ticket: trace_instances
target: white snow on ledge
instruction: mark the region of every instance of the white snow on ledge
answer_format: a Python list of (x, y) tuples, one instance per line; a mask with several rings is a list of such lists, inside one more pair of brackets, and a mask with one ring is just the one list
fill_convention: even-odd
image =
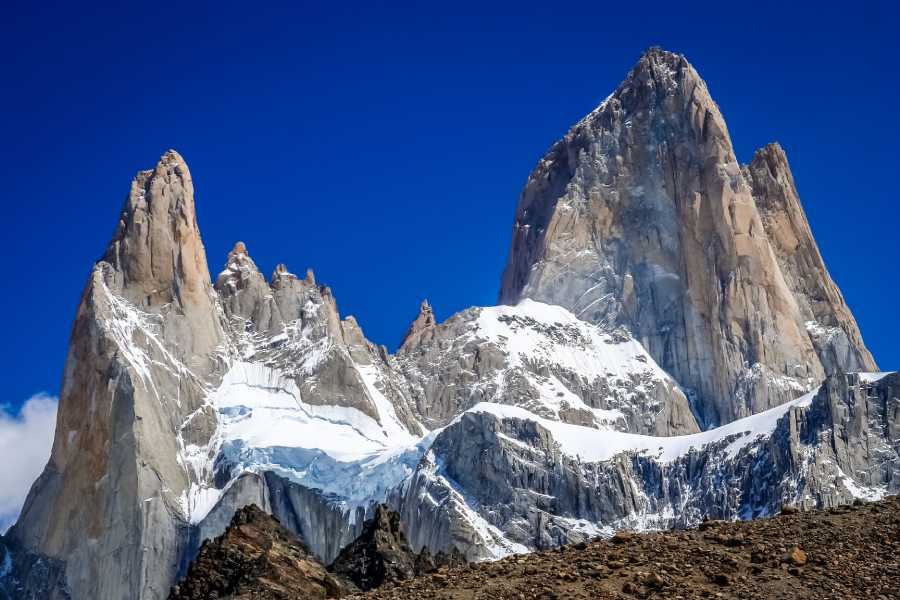
[(607, 461), (622, 453), (629, 452), (644, 453), (662, 463), (670, 463), (691, 451), (732, 436), (741, 435), (727, 446), (726, 451), (729, 457), (734, 457), (741, 449), (760, 437), (771, 434), (775, 429), (778, 420), (792, 408), (809, 406), (817, 390), (779, 406), (707, 431), (683, 436), (659, 437), (596, 429), (544, 419), (520, 407), (484, 402), (478, 404), (466, 412), (491, 414), (501, 419), (510, 418), (532, 421), (547, 429), (565, 454), (591, 462)]
[(859, 372), (855, 374), (859, 377), (861, 382), (868, 383), (873, 383), (877, 382), (886, 377), (897, 372), (895, 371), (888, 371), (886, 372)]

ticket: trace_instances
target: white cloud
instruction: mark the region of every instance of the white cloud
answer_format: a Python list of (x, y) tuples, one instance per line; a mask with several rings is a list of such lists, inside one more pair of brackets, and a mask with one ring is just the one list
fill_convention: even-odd
[(17, 518), (31, 485), (40, 474), (49, 459), (54, 433), (57, 408), (57, 398), (41, 393), (30, 398), (23, 405), (18, 414), (12, 414), (4, 407), (0, 405), (0, 533), (4, 532)]

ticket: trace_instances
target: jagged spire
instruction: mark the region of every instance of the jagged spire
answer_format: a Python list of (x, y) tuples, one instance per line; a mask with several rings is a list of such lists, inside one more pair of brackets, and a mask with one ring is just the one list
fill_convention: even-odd
[(241, 254), (246, 255), (247, 253), (247, 249), (243, 241), (237, 241), (232, 249), (229, 254), (229, 258), (235, 255)]
[(191, 302), (186, 296), (207, 295), (210, 281), (206, 258), (196, 218), (192, 177), (186, 163), (176, 151), (170, 150), (163, 154), (154, 169), (139, 172), (133, 180), (129, 194), (124, 204), (116, 230), (103, 258), (122, 276), (123, 292), (131, 301), (144, 306), (165, 304), (173, 301), (181, 305)]
[(418, 314), (408, 329), (401, 344), (401, 349), (416, 343), (426, 337), (430, 338), (430, 334), (436, 325), (436, 323), (432, 308), (427, 299), (423, 299), (420, 305)]

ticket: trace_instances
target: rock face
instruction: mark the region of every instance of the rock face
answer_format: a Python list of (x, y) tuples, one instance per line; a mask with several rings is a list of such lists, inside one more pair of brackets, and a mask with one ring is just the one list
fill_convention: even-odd
[(851, 502), (858, 498), (875, 499), (900, 489), (900, 372), (885, 376), (833, 375), (815, 393), (721, 428), (689, 436), (655, 438), (596, 431), (546, 420), (518, 408), (484, 404), (461, 416), (437, 436), (423, 461), (395, 498), (413, 548), (464, 548), (470, 561), (582, 541), (620, 529), (650, 529), (695, 526), (704, 518), (747, 519), (776, 514), (782, 505), (821, 509)]
[(819, 383), (827, 373), (876, 369), (854, 321), (824, 267), (802, 211), (784, 155), (773, 147), (762, 150), (747, 169), (738, 165), (724, 121), (704, 82), (683, 56), (651, 48), (615, 92), (547, 152), (531, 174), (519, 201), (508, 263), (503, 275), (499, 302), (513, 304), (525, 297), (567, 307), (579, 318), (595, 323), (625, 325), (664, 369), (695, 395), (698, 417), (704, 427), (724, 423), (781, 404)]
[(875, 370), (875, 362), (863, 343), (859, 330), (839, 290), (827, 271), (806, 219), (784, 151), (775, 142), (756, 152), (751, 163), (743, 168), (744, 179), (751, 185), (755, 201), (772, 248), (787, 283), (793, 293), (816, 351), (826, 373), (832, 373)]
[(171, 584), (182, 548), (185, 508), (182, 498), (197, 476), (182, 459), (185, 445), (203, 443), (216, 431), (212, 412), (204, 403), (208, 382), (215, 378), (215, 349), (225, 337), (195, 217), (192, 180), (186, 164), (176, 152), (168, 151), (153, 171), (140, 172), (133, 182), (113, 238), (103, 258), (94, 266), (78, 308), (63, 380), (57, 426), (50, 461), (33, 488), (10, 537), (28, 549), (64, 562), (69, 586), (74, 598), (162, 598)]
[(188, 571), (186, 578), (171, 590), (170, 600), (243, 599), (257, 598), (271, 600), (340, 598), (348, 592), (304, 546), (302, 542), (284, 528), (273, 518), (254, 505), (237, 510), (231, 524), (222, 535), (205, 543)]
[(67, 600), (71, 598), (67, 587), (65, 575), (65, 565), (47, 557), (39, 555), (22, 548), (13, 541), (0, 536), (0, 600)]
[[(453, 561), (495, 559), (632, 528), (643, 529), (773, 514), (781, 504), (831, 506), (900, 491), (900, 375), (868, 373), (875, 365), (812, 240), (782, 151), (768, 146), (747, 167), (737, 165), (721, 116), (693, 68), (679, 56), (652, 49), (614, 94), (559, 142), (533, 172), (521, 198), (501, 299), (516, 305), (469, 308), (440, 323), (424, 302), (396, 354), (368, 341), (353, 316), (342, 317), (330, 288), (280, 265), (265, 279), (243, 243), (235, 244), (213, 284), (196, 221), (191, 173), (174, 150), (135, 178), (108, 249), (89, 275), (72, 330), (52, 455), (6, 540), (0, 589), (34, 596), (162, 600), (200, 552), (201, 564), (234, 558), (237, 579), (207, 575), (177, 594), (240, 594), (244, 571), (264, 577), (292, 563), (305, 584), (329, 588), (312, 559), (334, 567), (361, 587)], [(231, 531), (232, 515), (251, 503), (278, 519), (279, 528), (247, 512)], [(280, 526), (302, 540), (308, 550), (292, 555)], [(399, 521), (378, 507), (385, 502), (400, 514)]]

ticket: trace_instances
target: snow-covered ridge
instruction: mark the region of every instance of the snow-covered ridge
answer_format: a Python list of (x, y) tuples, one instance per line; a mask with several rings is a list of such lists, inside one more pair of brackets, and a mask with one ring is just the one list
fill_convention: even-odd
[[(430, 355), (424, 364), (426, 370), (443, 369), (448, 382), (469, 393), (456, 392), (463, 399), (474, 398), (504, 404), (515, 404), (546, 418), (591, 424), (602, 429), (636, 430), (653, 430), (653, 422), (670, 403), (682, 404), (688, 414), (686, 398), (675, 381), (660, 368), (639, 342), (623, 330), (607, 330), (581, 320), (571, 312), (561, 307), (525, 299), (515, 306), (478, 307), (456, 315), (440, 326), (441, 350)], [(465, 357), (479, 351), (485, 343), (493, 345), (503, 358), (502, 363), (495, 360), (488, 361), (485, 368), (469, 368), (470, 376), (454, 381), (457, 355)], [(448, 344), (452, 345), (452, 352), (445, 352)], [(415, 366), (421, 371), (422, 363)]]
[(729, 457), (735, 456), (741, 449), (757, 439), (771, 434), (775, 430), (778, 420), (794, 407), (808, 407), (816, 393), (814, 391), (785, 404), (717, 428), (694, 434), (668, 437), (649, 436), (606, 430), (602, 430), (545, 419), (519, 407), (490, 403), (480, 403), (466, 412), (491, 414), (501, 419), (516, 419), (532, 421), (549, 431), (563, 453), (583, 461), (594, 462), (607, 461), (622, 453), (641, 453), (661, 463), (669, 463), (690, 452), (738, 435), (726, 448)]
[(525, 359), (541, 358), (590, 379), (601, 377), (622, 377), (628, 374), (647, 374), (658, 379), (667, 379), (665, 372), (658, 367), (640, 343), (630, 337), (617, 336), (579, 319), (574, 314), (562, 307), (525, 299), (515, 306), (482, 307), (477, 322), (477, 334), (505, 348), (510, 357), (509, 367), (519, 367)]

